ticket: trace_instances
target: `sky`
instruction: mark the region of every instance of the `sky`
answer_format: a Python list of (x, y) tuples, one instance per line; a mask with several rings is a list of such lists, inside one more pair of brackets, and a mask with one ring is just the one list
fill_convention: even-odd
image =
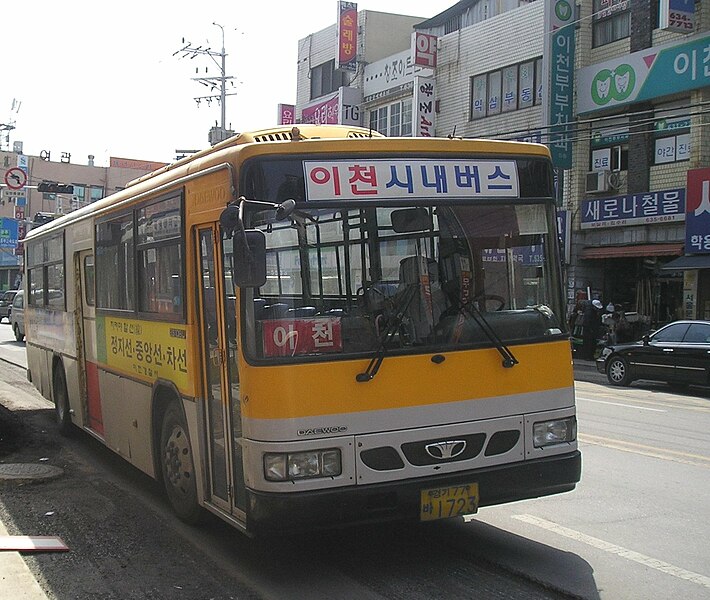
[[(59, 161), (63, 153), (69, 153), (73, 164), (87, 164), (87, 155), (94, 155), (96, 166), (108, 166), (110, 156), (171, 163), (179, 150), (195, 150), (208, 147), (208, 130), (222, 119), (219, 103), (196, 102), (194, 97), (215, 94), (191, 78), (219, 75), (219, 68), (208, 55), (186, 58), (174, 53), (189, 43), (222, 51), (222, 30), (213, 22), (224, 26), (227, 75), (235, 76), (226, 105), (226, 126), (238, 132), (276, 126), (278, 103), (296, 103), (297, 41), (336, 22), (337, 0), (256, 0), (172, 0), (126, 0), (106, 3), (82, 0), (26, 0), (0, 21), (3, 74), (0, 80), (0, 124), (15, 123), (8, 144), (2, 131), (2, 150), (12, 149), (14, 141), (23, 141), (23, 153), (36, 156), (47, 150), (52, 161)], [(372, 10), (430, 18), (455, 4), (457, 0), (359, 0), (357, 10)]]

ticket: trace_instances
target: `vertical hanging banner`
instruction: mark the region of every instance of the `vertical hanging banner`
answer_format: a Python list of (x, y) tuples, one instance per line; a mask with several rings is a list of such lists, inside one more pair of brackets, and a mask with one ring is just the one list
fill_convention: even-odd
[(548, 141), (554, 166), (568, 169), (572, 167), (572, 153), (571, 132), (573, 117), (575, 33), (574, 26), (574, 4), (569, 0), (545, 0), (545, 50), (544, 65), (546, 73), (545, 82), (545, 110), (549, 134)]
[(336, 69), (355, 72), (357, 65), (357, 38), (358, 32), (357, 3), (353, 2), (338, 1), (337, 38), (337, 46)]
[(687, 175), (686, 226), (685, 254), (710, 254), (710, 168), (689, 169)]
[(435, 134), (435, 106), (435, 79), (432, 77), (415, 76), (414, 83), (413, 109), (412, 113), (414, 121), (412, 131), (414, 137), (433, 137)]

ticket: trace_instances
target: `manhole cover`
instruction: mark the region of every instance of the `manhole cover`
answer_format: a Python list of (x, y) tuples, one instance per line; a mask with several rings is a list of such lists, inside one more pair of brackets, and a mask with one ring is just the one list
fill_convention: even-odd
[(0, 464), (0, 481), (22, 481), (52, 479), (60, 476), (65, 472), (61, 468), (50, 465), (27, 463), (12, 463), (8, 464)]

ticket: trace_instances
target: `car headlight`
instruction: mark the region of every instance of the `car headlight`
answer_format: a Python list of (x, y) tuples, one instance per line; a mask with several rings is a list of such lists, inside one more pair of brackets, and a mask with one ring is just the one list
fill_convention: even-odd
[(613, 351), (612, 348), (606, 347), (604, 347), (600, 355), (600, 359), (601, 359), (605, 360), (608, 356), (612, 354)]
[(340, 449), (327, 449), (290, 453), (268, 453), (264, 455), (264, 474), (266, 479), (270, 481), (286, 481), (309, 478), (322, 477), (334, 477), (340, 475), (342, 471)]
[(533, 441), (534, 447), (539, 448), (562, 443), (573, 442), (576, 438), (576, 430), (577, 428), (575, 416), (563, 419), (559, 419), (536, 423), (533, 426)]

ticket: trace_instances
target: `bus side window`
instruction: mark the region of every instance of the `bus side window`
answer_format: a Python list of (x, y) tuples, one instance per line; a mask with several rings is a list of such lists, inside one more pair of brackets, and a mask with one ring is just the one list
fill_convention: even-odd
[(94, 255), (84, 257), (84, 291), (85, 301), (88, 306), (95, 306), (95, 278)]

